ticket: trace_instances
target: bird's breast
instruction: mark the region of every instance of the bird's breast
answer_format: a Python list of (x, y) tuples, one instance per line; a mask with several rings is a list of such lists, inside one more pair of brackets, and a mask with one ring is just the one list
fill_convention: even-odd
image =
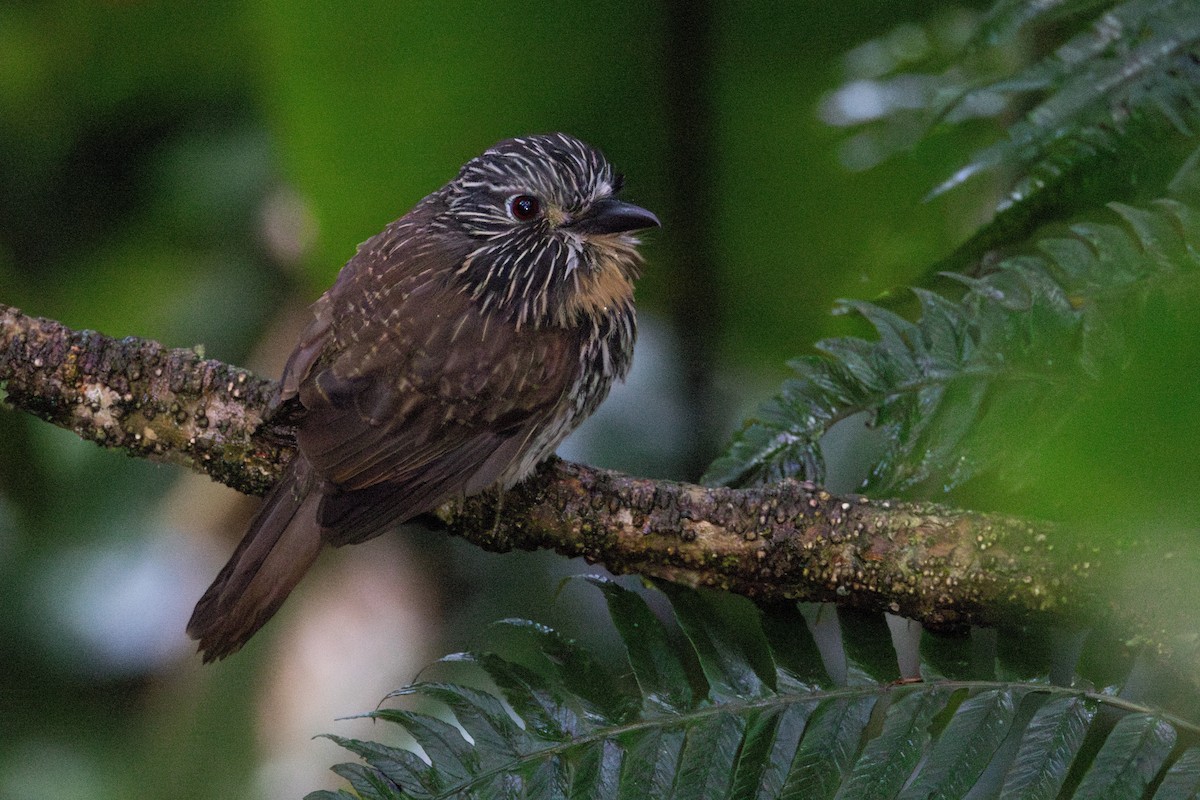
[(575, 344), (578, 354), (578, 367), (573, 381), (565, 387), (552, 413), (530, 432), (529, 440), (520, 457), (500, 480), (506, 487), (514, 484), (530, 473), (540, 462), (551, 456), (565, 438), (604, 401), (616, 381), (624, 379), (631, 365), (636, 332), (636, 321), (632, 303), (626, 302), (610, 307), (605, 314), (588, 316), (575, 332), (577, 336)]

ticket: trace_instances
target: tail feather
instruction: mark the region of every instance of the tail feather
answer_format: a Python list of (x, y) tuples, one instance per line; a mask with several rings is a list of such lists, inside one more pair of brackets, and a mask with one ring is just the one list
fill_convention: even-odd
[(187, 633), (198, 642), (205, 662), (221, 659), (235, 652), (273, 616), (316, 559), (322, 545), (322, 532), (316, 513), (321, 497), (311, 465), (298, 453), (279, 482), (267, 497), (233, 554), (198, 603), (187, 626)]

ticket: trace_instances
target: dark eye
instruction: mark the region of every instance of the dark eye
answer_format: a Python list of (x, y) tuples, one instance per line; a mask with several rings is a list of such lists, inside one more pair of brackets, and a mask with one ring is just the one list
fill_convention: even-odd
[(540, 202), (536, 197), (529, 195), (517, 195), (509, 200), (509, 210), (514, 219), (524, 222), (534, 219), (540, 212)]

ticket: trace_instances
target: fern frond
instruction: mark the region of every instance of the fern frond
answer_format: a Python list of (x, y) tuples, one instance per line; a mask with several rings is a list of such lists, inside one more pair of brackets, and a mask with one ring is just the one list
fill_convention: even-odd
[[(864, 121), (826, 116), (835, 124), (871, 125), (870, 139), (879, 143), (874, 161), (981, 116), (994, 118), (1004, 125), (996, 140), (979, 148), (927, 196), (936, 197), (985, 172), (998, 171), (1003, 188), (992, 220), (914, 282), (935, 287), (940, 272), (974, 272), (980, 260), (996, 252), (1006, 252), (1040, 226), (1098, 208), (1110, 202), (1141, 203), (1180, 191), (1186, 174), (1194, 172), (1200, 129), (1200, 5), (1186, 0), (1002, 0), (979, 18), (972, 36), (948, 63), (927, 63), (925, 73), (906, 73), (877, 81), (885, 114)], [(885, 101), (891, 85), (921, 88), (922, 103)], [(933, 39), (939, 23), (932, 18), (929, 36)], [(858, 85), (853, 75), (844, 91)]]
[(885, 447), (864, 486), (875, 492), (900, 493), (924, 487), (935, 492), (952, 488), (998, 464), (1014, 465), (1018, 452), (1004, 430), (1020, 419), (1029, 441), (1061, 420), (1088, 386), (1097, 386), (1120, 360), (1124, 327), (1137, 319), (1138, 299), (1153, 288), (1177, 282), (1200, 266), (1200, 214), (1179, 202), (1163, 200), (1145, 209), (1113, 204), (1114, 222), (1082, 222), (1070, 227), (1068, 235), (1047, 236), (1037, 243), (1038, 253), (1007, 258), (982, 278), (951, 276), (968, 287), (958, 302), (924, 290), (915, 290), (922, 313), (915, 322), (868, 303), (845, 301), (841, 308), (861, 314), (875, 329), (879, 339), (839, 338), (817, 343), (822, 354), (792, 362), (797, 374), (735, 438), (727, 453), (710, 467), (705, 481), (740, 485), (789, 477), (825, 481), (820, 439), (836, 423), (860, 414), (883, 433)]
[(1111, 5), (1111, 0), (1040, 0), (1034, 3), (1027, 0), (999, 0), (984, 14), (968, 44), (968, 50), (975, 51), (1011, 41), (1013, 37), (1035, 26), (1062, 22)]
[[(671, 635), (640, 595), (607, 580), (591, 579), (605, 597), (635, 681), (620, 681), (603, 671), (584, 677), (609, 684), (622, 700), (598, 703), (590, 690), (572, 691), (560, 666), (594, 661), (575, 644), (534, 623), (511, 621), (504, 627), (536, 642), (539, 655), (526, 665), (489, 652), (454, 657), (487, 673), (505, 699), (455, 683), (421, 682), (396, 694), (433, 700), (447, 708), (454, 722), (411, 711), (384, 708), (365, 716), (403, 727), (423, 749), (428, 761), (405, 749), (353, 739), (329, 737), (362, 760), (334, 767), (355, 794), (319, 792), (308, 796), (314, 800), (422, 798), (666, 798), (813, 798), (964, 797), (971, 791), (1016, 798), (1057, 797), (1072, 773), (1083, 776), (1071, 798), (1139, 796), (1153, 780), (1176, 792), (1196, 785), (1200, 771), (1196, 749), (1171, 757), (1179, 736), (1196, 736), (1197, 727), (1107, 694), (1031, 681), (1008, 683), (936, 680), (916, 685), (869, 681), (851, 686), (809, 685), (792, 681), (778, 666), (753, 606), (739, 597), (735, 612), (723, 607), (730, 597), (672, 587), (669, 597), (683, 636)], [(659, 680), (669, 674), (686, 686), (707, 688), (681, 695), (665, 692)], [(1103, 745), (1089, 753), (1080, 745), (1089, 736)], [(683, 675), (698, 667), (708, 679)], [(648, 642), (666, 651), (651, 653)], [(573, 675), (573, 686), (587, 686)]]
[[(944, 116), (977, 102), (981, 94), (1008, 96), (1011, 102), (1037, 92), (1043, 96), (1018, 122), (1010, 126), (1004, 139), (976, 153), (966, 165), (933, 191), (941, 194), (981, 171), (1001, 165), (1018, 168), (1020, 174), (1029, 174), (1032, 166), (1049, 158), (1058, 142), (1075, 139), (1101, 150), (1114, 148), (1128, 120), (1146, 112), (1159, 114), (1184, 135), (1193, 136), (1200, 99), (1200, 9), (1189, 1), (1133, 0), (1112, 4), (1094, 17), (1090, 26), (1064, 43), (1053, 54), (1008, 76), (970, 88), (945, 107)], [(1054, 9), (1040, 5), (1034, 14), (1000, 14), (992, 23), (1005, 19), (999, 30), (1025, 24)], [(1020, 199), (1036, 187), (1026, 181), (1010, 196), (1008, 203)]]

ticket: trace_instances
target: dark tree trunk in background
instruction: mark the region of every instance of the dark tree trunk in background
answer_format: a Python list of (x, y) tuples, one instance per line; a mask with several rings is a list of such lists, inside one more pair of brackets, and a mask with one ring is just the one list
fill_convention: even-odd
[(714, 390), (712, 367), (715, 363), (724, 316), (720, 276), (715, 261), (716, 179), (714, 89), (714, 8), (711, 0), (668, 0), (665, 16), (666, 91), (664, 98), (669, 140), (673, 148), (669, 153), (667, 176), (668, 192), (664, 220), (670, 227), (675, 250), (666, 282), (671, 288), (666, 299), (680, 348), (681, 393), (684, 399), (684, 450), (680, 454), (681, 475), (695, 481), (715, 456), (721, 443), (723, 425)]

